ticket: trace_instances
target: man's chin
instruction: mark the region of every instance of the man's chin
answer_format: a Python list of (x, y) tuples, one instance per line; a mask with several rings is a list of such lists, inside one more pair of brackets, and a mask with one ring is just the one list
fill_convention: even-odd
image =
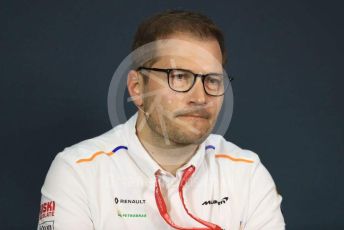
[(197, 134), (197, 135), (193, 133), (188, 134), (186, 133), (181, 134), (183, 135), (178, 135), (174, 136), (172, 141), (179, 144), (185, 144), (183, 145), (190, 144), (201, 144), (209, 135), (209, 133), (207, 132), (203, 133), (203, 131), (201, 134)]

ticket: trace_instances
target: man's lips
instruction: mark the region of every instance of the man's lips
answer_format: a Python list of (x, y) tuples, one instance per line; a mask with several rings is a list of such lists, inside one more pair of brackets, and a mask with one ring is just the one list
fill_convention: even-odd
[(194, 114), (183, 114), (176, 116), (178, 117), (193, 118), (204, 119), (208, 119), (208, 116), (207, 116), (200, 114), (196, 114), (192, 113)]
[(202, 108), (191, 108), (193, 109), (183, 110), (178, 111), (175, 113), (175, 117), (188, 118), (194, 118), (201, 119), (201, 118), (205, 119), (209, 119), (211, 116), (211, 114), (206, 110)]
[(197, 114), (187, 114), (183, 115), (179, 115), (182, 117), (189, 117), (202, 118), (206, 118), (204, 116)]

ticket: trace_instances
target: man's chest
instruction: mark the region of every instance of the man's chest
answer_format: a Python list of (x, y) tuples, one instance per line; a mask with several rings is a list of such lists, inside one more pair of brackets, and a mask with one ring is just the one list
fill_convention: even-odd
[[(113, 177), (112, 179), (104, 180), (94, 188), (89, 197), (90, 207), (96, 229), (169, 229), (169, 226), (161, 215), (163, 215), (157, 204), (158, 199), (156, 191), (156, 180), (139, 175), (122, 178)], [(214, 223), (225, 229), (234, 221), (231, 214), (233, 211), (232, 200), (233, 198), (229, 188), (225, 184), (221, 183), (214, 178), (210, 178), (198, 176), (193, 178), (180, 191), (180, 180), (176, 178), (160, 178), (159, 182), (162, 198), (166, 206), (167, 213), (171, 220), (178, 226), (191, 227), (205, 227), (191, 216)]]

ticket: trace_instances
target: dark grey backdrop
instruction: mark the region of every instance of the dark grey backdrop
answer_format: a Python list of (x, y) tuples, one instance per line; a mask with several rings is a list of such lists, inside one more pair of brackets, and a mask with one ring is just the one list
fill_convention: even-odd
[(233, 120), (225, 137), (240, 146), (257, 152), (273, 176), (280, 192), (284, 197), (282, 207), (288, 229), (344, 229), (343, 142), (344, 138), (343, 105), (343, 5), (338, 1), (278, 1), (274, 0), (202, 1), (129, 1), (125, 3), (86, 1), (10, 1), (1, 3), (0, 12), (1, 35), (0, 48), (1, 61), (0, 76), (1, 112), (0, 229), (35, 229), (40, 199), (40, 190), (49, 166), (55, 155), (65, 147), (100, 134), (111, 128), (107, 111), (107, 96), (110, 80), (118, 64), (128, 53), (137, 24), (145, 17), (155, 12), (170, 8), (199, 10), (210, 16), (223, 28), (229, 53), (228, 71), (237, 77), (233, 83), (235, 102)]

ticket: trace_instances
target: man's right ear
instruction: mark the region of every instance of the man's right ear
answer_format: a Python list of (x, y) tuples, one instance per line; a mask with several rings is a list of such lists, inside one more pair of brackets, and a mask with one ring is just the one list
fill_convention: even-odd
[(143, 103), (142, 96), (143, 85), (142, 78), (139, 73), (135, 70), (131, 70), (128, 72), (127, 81), (127, 86), (129, 94), (131, 97), (136, 106), (142, 106)]

